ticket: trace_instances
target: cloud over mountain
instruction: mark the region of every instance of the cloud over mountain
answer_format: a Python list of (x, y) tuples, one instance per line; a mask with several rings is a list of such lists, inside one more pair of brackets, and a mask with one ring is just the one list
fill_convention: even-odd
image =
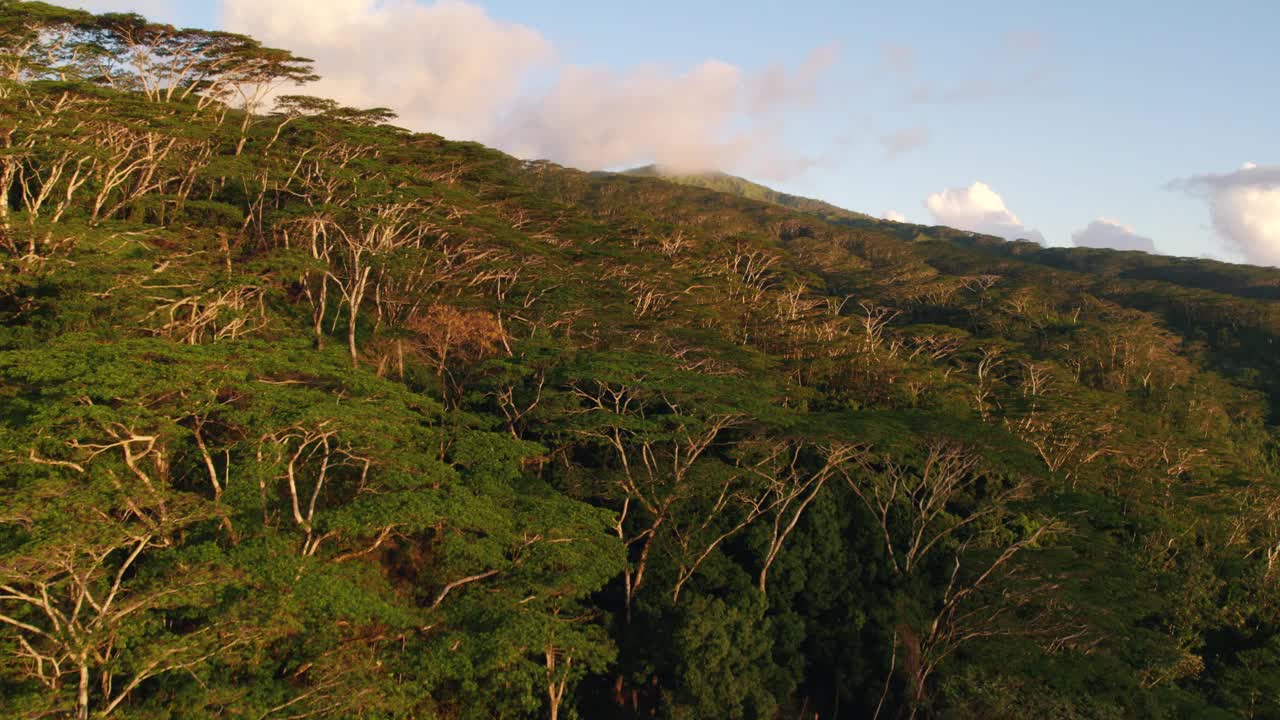
[(1152, 239), (1136, 233), (1132, 227), (1127, 226), (1116, 220), (1105, 218), (1098, 218), (1082, 229), (1072, 234), (1073, 244), (1078, 247), (1096, 248), (1156, 253), (1155, 243)]
[(786, 150), (781, 139), (787, 113), (811, 106), (818, 95), (817, 84), (840, 52), (837, 46), (817, 47), (793, 67), (774, 65), (752, 73), (712, 58), (687, 69), (648, 64), (624, 68), (586, 67), (563, 62), (552, 43), (539, 30), (491, 17), (483, 7), (465, 0), (438, 0), (428, 3), (400, 0), (222, 0), (224, 25), (315, 59), (322, 80), (308, 91), (354, 105), (391, 107), (401, 115), (400, 123), (413, 129), (484, 142), (523, 156), (545, 158), (591, 170), (652, 162), (689, 169), (722, 169), (780, 179), (807, 163)]
[(1040, 232), (1024, 225), (1017, 215), (1006, 206), (1002, 197), (984, 182), (976, 182), (965, 188), (952, 188), (930, 195), (925, 201), (925, 207), (930, 211), (936, 223), (968, 231), (998, 236), (1009, 240), (1018, 239), (1027, 239), (1043, 244), (1045, 239)]
[(1215, 230), (1231, 249), (1238, 251), (1252, 264), (1280, 266), (1280, 165), (1260, 166), (1247, 162), (1241, 169), (1228, 173), (1199, 175), (1172, 183), (1173, 187), (1183, 189), (1206, 198)]
[(268, 43), (289, 48), (314, 60), (322, 79), (305, 91), (359, 106), (387, 106), (401, 114), (401, 122), (416, 130), (430, 130), (447, 136), (480, 139), (490, 137), (506, 104), (519, 92), (528, 75), (552, 62), (556, 54), (550, 42), (535, 29), (494, 19), (480, 6), (459, 0), (421, 4), (408, 0), (328, 0), (319, 4), (310, 0), (223, 0), (223, 22), (229, 30), (253, 34)]

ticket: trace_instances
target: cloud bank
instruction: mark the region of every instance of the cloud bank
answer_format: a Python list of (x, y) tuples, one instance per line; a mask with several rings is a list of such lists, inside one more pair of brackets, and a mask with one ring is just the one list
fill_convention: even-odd
[(818, 47), (793, 67), (777, 65), (752, 73), (712, 58), (688, 69), (645, 64), (621, 69), (572, 65), (562, 60), (553, 44), (536, 29), (491, 17), (484, 8), (466, 0), (325, 0), (222, 0), (223, 26), (312, 58), (322, 79), (306, 91), (356, 106), (388, 106), (400, 114), (399, 123), (414, 130), (435, 132), (451, 138), (483, 141), (523, 157), (544, 158), (590, 170), (653, 163), (689, 170), (720, 169), (782, 179), (807, 163), (788, 152), (781, 138), (787, 114), (813, 106), (822, 76), (840, 54), (837, 46)]
[(518, 156), (549, 157), (570, 165), (591, 168), (619, 166), (651, 156), (661, 165), (678, 171), (711, 168), (720, 159), (734, 157), (736, 140), (718, 133), (731, 122), (744, 78), (736, 67), (722, 62), (707, 61), (687, 72), (677, 73), (653, 65), (620, 73), (605, 69), (566, 67), (555, 86), (546, 94), (524, 100), (510, 116), (499, 135)]
[(925, 201), (925, 206), (931, 213), (936, 223), (972, 232), (994, 235), (1008, 240), (1025, 239), (1044, 244), (1044, 237), (1039, 231), (1027, 227), (1006, 205), (1002, 197), (984, 182), (976, 182), (966, 188), (952, 188), (930, 195)]
[(229, 30), (253, 35), (269, 44), (288, 48), (315, 61), (321, 80), (304, 90), (356, 106), (387, 106), (400, 113), (400, 122), (416, 130), (428, 130), (455, 138), (476, 139), (491, 137), (502, 108), (521, 88), (529, 75), (554, 59), (554, 48), (537, 30), (493, 19), (481, 7), (459, 0), (444, 0), (423, 6), (410, 0), (223, 0), (223, 25)]
[(1241, 169), (1231, 173), (1198, 175), (1184, 180), (1176, 181), (1171, 185), (1204, 197), (1207, 201), (1215, 230), (1229, 248), (1242, 254), (1250, 264), (1280, 266), (1280, 165), (1262, 166), (1247, 162)]
[(1098, 218), (1082, 229), (1072, 234), (1072, 242), (1078, 247), (1096, 248), (1156, 253), (1155, 243), (1152, 239), (1137, 234), (1132, 227), (1127, 226), (1116, 220), (1105, 218)]

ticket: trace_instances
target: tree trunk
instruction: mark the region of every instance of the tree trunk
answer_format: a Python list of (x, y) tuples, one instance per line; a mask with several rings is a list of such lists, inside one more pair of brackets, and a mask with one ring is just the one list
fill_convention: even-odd
[(77, 712), (76, 714), (77, 720), (89, 720), (89, 689), (90, 677), (89, 668), (85, 658), (82, 656), (79, 665), (79, 679)]
[(10, 197), (17, 174), (16, 163), (7, 159), (0, 163), (0, 230), (10, 230)]
[(566, 657), (564, 670), (562, 675), (557, 678), (557, 660), (554, 647), (548, 647), (545, 651), (546, 664), (548, 680), (549, 720), (558, 720), (563, 699), (567, 686), (572, 663), (572, 657)]

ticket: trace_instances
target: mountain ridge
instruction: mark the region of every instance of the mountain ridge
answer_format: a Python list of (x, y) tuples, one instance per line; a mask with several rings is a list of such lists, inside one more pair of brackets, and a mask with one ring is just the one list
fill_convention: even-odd
[(784, 193), (747, 179), (719, 171), (709, 171), (693, 173), (669, 172), (653, 164), (622, 171), (621, 174), (639, 177), (655, 177), (679, 184), (723, 192), (792, 209), (814, 215), (833, 222), (844, 220), (873, 221), (878, 220), (869, 215), (840, 207), (822, 200)]
[(826, 201), (787, 194), (747, 179), (719, 171), (692, 173), (666, 172), (655, 164), (622, 171), (623, 175), (654, 178), (682, 185), (710, 190), (792, 209), (833, 223), (888, 232), (908, 240), (942, 239), (1008, 255), (1014, 255), (1046, 266), (1066, 269), (1074, 267), (1124, 278), (1143, 277), (1245, 297), (1280, 299), (1280, 269), (1198, 257), (1181, 257), (1141, 251), (1097, 248), (1043, 246), (1029, 241), (1010, 241), (1000, 237), (944, 226), (931, 226), (888, 220), (837, 206)]

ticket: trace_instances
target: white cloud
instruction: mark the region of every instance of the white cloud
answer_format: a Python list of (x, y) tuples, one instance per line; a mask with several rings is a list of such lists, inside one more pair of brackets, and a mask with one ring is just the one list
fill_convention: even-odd
[(1073, 244), (1079, 247), (1140, 251), (1150, 253), (1156, 253), (1154, 240), (1137, 234), (1132, 227), (1127, 226), (1116, 220), (1105, 218), (1097, 218), (1086, 227), (1072, 234)]
[(839, 59), (841, 47), (837, 42), (812, 49), (801, 65), (793, 71), (783, 64), (775, 63), (751, 78), (749, 89), (751, 108), (754, 113), (766, 114), (784, 107), (807, 107), (813, 104), (818, 95), (818, 84), (822, 77)]
[(1261, 166), (1247, 162), (1241, 169), (1231, 173), (1198, 175), (1182, 181), (1176, 181), (1173, 185), (1201, 195), (1207, 200), (1214, 227), (1229, 248), (1242, 254), (1252, 264), (1280, 266), (1280, 165)]
[(882, 218), (889, 221), (901, 223), (907, 222), (907, 219), (904, 214), (894, 210), (889, 210), (882, 213)]
[(722, 131), (732, 123), (744, 82), (741, 71), (732, 65), (711, 60), (681, 74), (655, 65), (621, 72), (567, 66), (550, 92), (522, 101), (498, 135), (501, 141), (519, 156), (549, 157), (566, 164), (593, 169), (650, 161), (681, 171), (706, 170), (728, 165), (750, 145), (750, 137), (726, 137)]
[(400, 113), (399, 125), (456, 139), (477, 140), (528, 158), (546, 158), (589, 170), (652, 163), (691, 169), (719, 169), (779, 178), (809, 162), (787, 153), (781, 139), (787, 113), (814, 104), (820, 79), (840, 53), (837, 46), (818, 47), (794, 68), (778, 65), (751, 74), (725, 62), (710, 59), (685, 70), (648, 64), (621, 69), (577, 66), (562, 61), (551, 42), (536, 29), (491, 17), (482, 7), (466, 0), (222, 0), (224, 26), (316, 59), (316, 70), (324, 79), (305, 91), (357, 106), (386, 106)]
[(547, 92), (521, 96), (496, 132), (483, 139), (523, 157), (545, 157), (573, 166), (594, 169), (653, 163), (677, 171), (725, 170), (759, 177), (784, 178), (811, 162), (788, 153), (780, 140), (782, 123), (776, 114), (812, 103), (816, 76), (826, 64), (825, 49), (818, 49), (794, 74), (774, 68), (752, 77), (734, 65), (709, 59), (684, 72), (660, 65), (640, 65), (624, 70), (561, 66), (558, 80)]
[(918, 126), (902, 129), (881, 137), (880, 142), (885, 151), (888, 158), (895, 158), (912, 151), (927, 146), (930, 140), (930, 131), (925, 127)]
[(232, 31), (243, 32), (315, 60), (322, 79), (305, 91), (357, 106), (386, 106), (400, 112), (402, 124), (456, 138), (477, 139), (490, 135), (503, 108), (517, 94), (530, 74), (549, 63), (555, 54), (551, 45), (537, 30), (491, 18), (482, 7), (460, 0), (442, 0), (426, 5), (407, 0), (223, 0), (223, 26)]
[(952, 188), (930, 195), (925, 202), (925, 206), (931, 213), (938, 224), (974, 232), (998, 236), (1009, 240), (1025, 238), (1044, 245), (1044, 237), (1039, 231), (1026, 227), (1017, 216), (1005, 204), (1003, 198), (984, 182), (976, 182), (966, 188)]

